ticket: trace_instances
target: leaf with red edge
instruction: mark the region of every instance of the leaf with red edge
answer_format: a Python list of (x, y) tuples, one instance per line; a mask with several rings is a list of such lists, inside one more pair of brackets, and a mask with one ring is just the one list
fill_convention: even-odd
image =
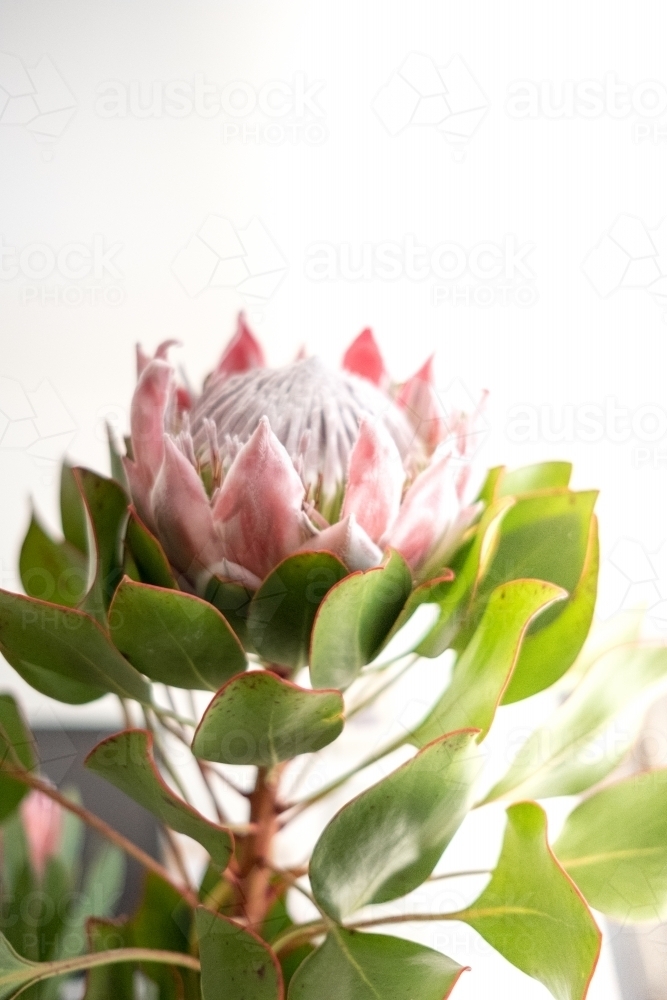
[(74, 468), (73, 473), (82, 495), (89, 521), (89, 535), (92, 541), (93, 579), (90, 589), (79, 607), (98, 620), (102, 625), (106, 625), (107, 611), (116, 588), (122, 578), (122, 539), (127, 518), (128, 498), (121, 486), (116, 482), (84, 468)]
[(262, 767), (270, 767), (301, 754), (315, 752), (335, 740), (343, 729), (343, 700), (339, 690), (314, 691), (301, 688), (267, 671), (251, 671), (231, 679), (211, 701), (196, 731), (192, 746), (193, 752), (199, 758), (229, 764), (251, 764)]
[(196, 911), (196, 922), (201, 962), (201, 980), (202, 1000), (280, 1000), (284, 999), (284, 988), (281, 969), (277, 957), (270, 947), (256, 934), (227, 918), (200, 907)]
[(466, 969), (445, 955), (419, 944), (392, 936), (365, 933), (333, 927), (320, 948), (303, 962), (294, 975), (288, 993), (289, 1000), (399, 1000), (447, 1000), (460, 976)]
[(85, 766), (107, 780), (141, 805), (172, 829), (197, 841), (208, 851), (213, 862), (222, 869), (226, 868), (233, 850), (233, 837), (228, 830), (210, 821), (174, 794), (160, 775), (153, 757), (153, 735), (145, 730), (125, 730), (100, 742), (85, 759)]

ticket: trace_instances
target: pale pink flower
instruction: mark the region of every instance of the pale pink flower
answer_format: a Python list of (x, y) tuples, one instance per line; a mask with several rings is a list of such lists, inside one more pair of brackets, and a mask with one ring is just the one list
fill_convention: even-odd
[(158, 536), (171, 563), (185, 581), (200, 591), (213, 573), (254, 588), (287, 556), (297, 551), (331, 550), (353, 571), (380, 565), (388, 548), (398, 549), (418, 579), (445, 566), (479, 509), (463, 497), (469, 455), (468, 423), (461, 413), (444, 417), (433, 383), (431, 360), (403, 385), (393, 386), (371, 330), (365, 330), (345, 353), (343, 371), (331, 371), (317, 358), (302, 357), (281, 369), (266, 368), (262, 349), (241, 316), (237, 332), (197, 398), (179, 392), (178, 380), (166, 357), (168, 345), (161, 345), (152, 360), (139, 351), (140, 374), (131, 409), (132, 458), (124, 460), (133, 501), (141, 518)]
[(47, 862), (52, 857), (56, 856), (59, 850), (62, 836), (63, 820), (63, 812), (61, 806), (42, 792), (33, 789), (21, 802), (20, 812), (28, 844), (29, 857), (33, 869), (39, 880), (43, 878)]

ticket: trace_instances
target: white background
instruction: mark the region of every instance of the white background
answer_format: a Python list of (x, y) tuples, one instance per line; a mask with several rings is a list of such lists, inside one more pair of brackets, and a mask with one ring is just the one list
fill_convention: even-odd
[[(600, 617), (641, 601), (659, 630), (667, 591), (666, 532), (667, 408), (664, 386), (667, 303), (646, 286), (667, 270), (667, 186), (667, 68), (664, 5), (657, 3), (414, 3), (182, 2), (4, 2), (0, 16), (1, 50), (16, 59), (5, 61), (0, 87), (13, 88), (15, 101), (0, 111), (1, 360), (0, 367), (1, 585), (17, 589), (16, 560), (32, 497), (46, 522), (56, 525), (57, 456), (66, 448), (73, 460), (106, 470), (103, 419), (125, 430), (138, 339), (148, 348), (169, 337), (183, 341), (178, 357), (195, 383), (212, 366), (243, 307), (275, 365), (288, 361), (302, 344), (337, 364), (346, 344), (366, 325), (372, 326), (395, 378), (405, 377), (435, 350), (439, 385), (444, 393), (453, 382), (472, 400), (488, 387), (487, 438), (477, 460), (485, 465), (565, 458), (575, 460), (575, 486), (599, 488), (603, 559)], [(344, 266), (316, 281), (308, 272), (315, 246), (325, 244), (339, 262), (411, 240), (430, 250), (454, 243), (466, 264), (463, 275), (388, 278), (375, 266), (352, 281)], [(244, 229), (256, 219), (276, 245), (269, 261), (243, 247), (226, 271), (230, 287), (206, 287), (208, 262), (190, 263), (189, 285), (179, 256), (211, 215), (224, 219), (243, 244)], [(401, 119), (418, 71), (433, 95), (433, 73), (443, 66), (452, 105), (465, 67), (472, 78), (444, 130)], [(456, 995), (518, 996), (544, 996), (541, 988), (485, 952)], [(488, 279), (470, 269), (483, 244), (504, 248), (508, 240), (521, 250), (527, 273)], [(104, 703), (72, 712), (31, 698), (32, 721), (90, 722), (107, 712)], [(193, 87), (197, 76), (212, 87), (204, 108), (175, 117), (168, 87)], [(110, 267), (73, 277), (76, 244), (89, 251), (98, 241), (110, 255)], [(284, 102), (288, 114), (234, 113), (236, 105), (254, 95)], [(112, 114), (100, 101), (111, 83), (129, 99), (126, 114)], [(521, 117), (510, 101), (516, 89), (536, 96), (530, 115)], [(163, 106), (146, 118), (135, 103), (140, 84), (145, 108), (154, 89)], [(603, 94), (597, 106), (566, 99), (578, 87)], [(528, 441), (516, 427), (517, 406), (534, 420)], [(62, 268), (35, 278), (61, 250), (70, 252)], [(612, 996), (604, 968), (595, 981), (596, 996)], [(486, 110), (474, 129), (464, 114), (472, 103)], [(243, 267), (260, 279), (239, 289)], [(313, 95), (299, 107), (299, 80)], [(24, 690), (7, 668), (2, 683)], [(416, 112), (434, 117), (437, 99)]]

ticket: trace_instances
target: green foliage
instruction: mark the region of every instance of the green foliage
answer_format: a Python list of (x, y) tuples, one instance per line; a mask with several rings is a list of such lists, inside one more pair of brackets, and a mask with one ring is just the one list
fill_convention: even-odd
[(667, 917), (667, 769), (658, 769), (627, 778), (601, 790), (580, 804), (570, 815), (554, 849), (561, 862), (592, 906), (619, 921), (664, 921)]
[(7, 694), (0, 694), (0, 822), (12, 813), (27, 792), (27, 786), (6, 774), (8, 768), (13, 770), (17, 763), (29, 771), (35, 767), (35, 751), (31, 735), (28, 730), (14, 698)]
[[(465, 835), (468, 812), (495, 799), (509, 803), (503, 847), (490, 880), (472, 906), (443, 913), (422, 908), (418, 919), (467, 922), (508, 961), (543, 984), (557, 1000), (584, 1000), (601, 941), (589, 905), (621, 921), (667, 919), (667, 770), (654, 771), (597, 788), (624, 758), (640, 730), (643, 713), (667, 678), (667, 648), (639, 642), (637, 620), (587, 641), (596, 594), (599, 555), (594, 493), (571, 491), (569, 463), (551, 462), (512, 471), (492, 468), (480, 493), (481, 513), (450, 562), (434, 579), (415, 580), (400, 554), (388, 551), (379, 568), (351, 574), (330, 552), (300, 552), (283, 561), (254, 591), (218, 576), (188, 582), (172, 569), (159, 542), (128, 505), (120, 456), (112, 447), (113, 480), (63, 465), (61, 484), (62, 540), (52, 539), (33, 516), (20, 556), (25, 596), (0, 591), (0, 651), (30, 685), (53, 698), (77, 705), (111, 693), (121, 698), (129, 721), (142, 709), (148, 730), (126, 729), (99, 743), (86, 765), (152, 813), (162, 824), (178, 863), (178, 833), (194, 839), (207, 854), (206, 873), (197, 891), (71, 802), (62, 847), (37, 876), (18, 807), (37, 770), (31, 736), (12, 697), (0, 695), (0, 820), (3, 892), (20, 904), (38, 890), (58, 901), (74, 886), (79, 894), (65, 921), (57, 907), (45, 917), (46, 934), (31, 938), (20, 918), (0, 938), (0, 1000), (19, 995), (54, 1000), (64, 975), (88, 970), (86, 1000), (136, 997), (138, 977), (162, 1000), (309, 1000), (444, 1000), (464, 970), (444, 954), (368, 928), (389, 918), (375, 907), (421, 891), (391, 913), (394, 931), (421, 904), (455, 834)], [(533, 732), (482, 803), (487, 736), (507, 705), (556, 685), (554, 713)], [(438, 693), (416, 726), (399, 713), (390, 730), (374, 728), (373, 703), (412, 665), (412, 655), (429, 657)], [(109, 919), (123, 873), (118, 844), (148, 868), (140, 907), (129, 919)], [(381, 661), (383, 650), (424, 603), (436, 610), (435, 624), (407, 655)], [(588, 794), (573, 809), (552, 851), (543, 810), (527, 798)], [(81, 816), (116, 844), (81, 872)], [(302, 852), (298, 817), (321, 802), (321, 833), (307, 865)], [(344, 721), (367, 708), (342, 739), (360, 755), (352, 770), (339, 774), (336, 747)], [(272, 840), (279, 832), (300, 864), (285, 870), (273, 864)], [(318, 917), (300, 924), (291, 912), (295, 892), (308, 894)], [(213, 695), (200, 720), (196, 701), (162, 686)], [(414, 745), (414, 756), (396, 768), (387, 752), (406, 744)], [(230, 796), (237, 807), (246, 795), (246, 822), (230, 823)], [(347, 781), (358, 776), (362, 792), (352, 797)], [(379, 765), (380, 781), (362, 773), (369, 764)]]
[(323, 910), (335, 919), (349, 916), (367, 904), (387, 901), (404, 895), (424, 882), (431, 872), (462, 821), (469, 807), (472, 788), (480, 763), (473, 730), (449, 734), (435, 741), (388, 777), (347, 804), (324, 830), (314, 850), (310, 866), (310, 877), (314, 896)]
[(281, 1000), (284, 994), (281, 970), (274, 954), (258, 936), (226, 918), (201, 907), (196, 910), (196, 920), (202, 968), (202, 1000), (246, 1000), (249, 996), (255, 1000)]
[(125, 578), (116, 591), (109, 615), (109, 629), (114, 644), (137, 670), (154, 680), (181, 688), (215, 691), (235, 674), (245, 669), (246, 659), (241, 645), (223, 616), (209, 603), (189, 594), (133, 582)]
[(412, 580), (406, 563), (398, 553), (392, 552), (385, 564), (380, 568), (349, 575), (329, 592), (319, 608), (312, 634), (310, 664), (311, 681), (315, 687), (336, 687), (342, 690), (349, 686), (365, 665), (375, 658), (388, 638), (394, 625), (412, 590)]
[(374, 1000), (380, 997), (390, 997), (395, 1000), (446, 1000), (464, 969), (446, 956), (417, 944), (385, 935), (363, 933), (335, 928), (328, 934), (324, 944), (298, 969), (289, 989), (288, 1000)]
[(231, 764), (251, 764), (262, 767), (270, 767), (301, 754), (315, 752), (336, 739), (343, 727), (343, 699), (338, 691), (307, 691), (268, 672), (253, 671), (234, 678), (226, 684), (209, 705), (196, 732), (192, 747), (194, 755), (202, 759)]
[(211, 822), (177, 797), (163, 780), (153, 758), (151, 733), (143, 730), (128, 730), (104, 740), (93, 749), (86, 759), (84, 766), (105, 778), (151, 812), (173, 830), (193, 838), (204, 846), (211, 856), (212, 861), (222, 869), (226, 868), (233, 849), (233, 840), (227, 830)]
[(515, 804), (507, 812), (507, 827), (500, 858), (489, 885), (469, 908), (457, 914), (514, 965), (543, 983), (558, 1000), (581, 1000), (585, 995), (599, 955), (601, 936), (583, 898), (555, 859), (548, 845), (546, 834), (546, 817), (542, 809), (533, 802)]
[(250, 603), (247, 626), (254, 649), (268, 662), (283, 665), (296, 670), (307, 664), (311, 630), (320, 604), (332, 587), (344, 578), (348, 571), (338, 558), (326, 552), (304, 552), (288, 557), (266, 578)]

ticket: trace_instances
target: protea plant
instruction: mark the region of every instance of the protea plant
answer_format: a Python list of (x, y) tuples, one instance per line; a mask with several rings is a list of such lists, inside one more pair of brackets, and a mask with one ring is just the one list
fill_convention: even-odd
[[(62, 540), (52, 539), (33, 516), (20, 556), (24, 595), (0, 592), (0, 650), (27, 682), (49, 697), (81, 706), (109, 693), (118, 697), (126, 726), (93, 749), (86, 765), (154, 813), (164, 832), (164, 856), (153, 858), (40, 776), (28, 730), (11, 696), (0, 697), (0, 814), (9, 823), (26, 792), (22, 813), (33, 829), (33, 865), (39, 880), (60, 836), (43, 809), (45, 799), (85, 821), (147, 870), (143, 898), (135, 915), (110, 922), (102, 911), (89, 916), (87, 945), (30, 953), (19, 934), (0, 939), (0, 999), (87, 969), (86, 998), (135, 997), (139, 971), (161, 998), (249, 1000), (442, 1000), (456, 987), (466, 957), (397, 936), (401, 925), (466, 923), (519, 969), (543, 983), (560, 1000), (584, 998), (599, 955), (600, 933), (590, 907), (623, 921), (667, 916), (667, 770), (609, 780), (635, 740), (648, 697), (667, 678), (667, 649), (638, 641), (634, 618), (616, 648), (602, 636), (586, 642), (595, 606), (598, 558), (595, 492), (570, 490), (570, 466), (562, 461), (471, 476), (483, 401), (468, 414), (447, 409), (435, 388), (431, 360), (406, 382), (393, 383), (371, 332), (366, 329), (347, 350), (338, 372), (305, 355), (279, 370), (266, 367), (263, 349), (240, 316), (237, 332), (197, 396), (174, 371), (166, 342), (150, 357), (140, 351), (125, 455), (111, 442), (112, 478), (64, 464), (61, 484)], [(552, 717), (530, 735), (504, 775), (486, 740), (505, 707), (549, 689), (554, 691)], [(495, 867), (472, 874), (450, 868), (474, 810), (496, 814), (507, 807), (504, 841)], [(417, 716), (382, 714), (389, 698), (422, 697), (412, 678), (426, 659), (434, 693)], [(552, 844), (541, 799), (583, 795)], [(440, 880), (466, 878), (458, 891), (459, 907), (436, 905)], [(195, 870), (186, 845), (195, 841), (206, 861)]]

